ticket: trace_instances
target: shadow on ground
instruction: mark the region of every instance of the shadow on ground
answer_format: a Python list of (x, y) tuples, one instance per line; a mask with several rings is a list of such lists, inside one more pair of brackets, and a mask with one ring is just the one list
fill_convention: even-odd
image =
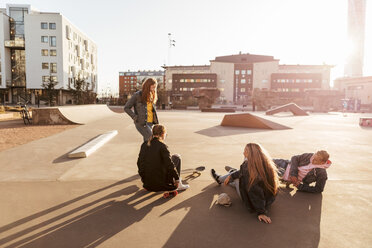
[[(213, 184), (203, 189), (201, 193), (192, 197), (164, 212), (162, 215), (166, 215), (172, 211), (184, 208), (189, 208), (189, 212), (174, 231), (164, 247), (279, 247), (318, 247), (320, 236), (320, 227), (322, 196), (321, 194), (308, 194), (298, 192), (292, 196), (290, 191), (286, 189), (282, 190), (272, 207), (270, 213), (273, 223), (269, 224), (260, 223), (257, 219), (256, 214), (250, 213), (244, 208), (233, 189)], [(222, 192), (226, 192), (232, 197), (233, 205), (230, 207), (224, 207), (213, 203), (213, 196)]]
[[(166, 220), (171, 212), (181, 209), (189, 209), (187, 214), (172, 232), (164, 247), (309, 247), (318, 247), (320, 235), (319, 223), (320, 225), (322, 196), (318, 194), (309, 194), (297, 193), (292, 196), (293, 191), (283, 190), (278, 197), (270, 212), (273, 221), (271, 225), (259, 223), (255, 214), (250, 213), (245, 209), (232, 188), (220, 186), (213, 183), (200, 190), (201, 192), (164, 211), (160, 216), (151, 216), (156, 221), (161, 218)], [(47, 214), (114, 187), (120, 187), (123, 183), (134, 182), (125, 187), (88, 203), (84, 204), (46, 220), (0, 239), (0, 247), (96, 247), (119, 233), (136, 223), (140, 225), (142, 219), (151, 213), (153, 208), (166, 202), (159, 193), (148, 192), (141, 189), (137, 186), (139, 176), (134, 176), (86, 194), (9, 224), (0, 228), (0, 234), (13, 228), (20, 229), (20, 225), (30, 222)], [(222, 192), (227, 192), (231, 197), (234, 204), (228, 208), (214, 204), (215, 197)], [(145, 232), (152, 233), (156, 231), (150, 226), (142, 225)], [(182, 193), (178, 199), (183, 197)], [(146, 201), (147, 205), (142, 206)]]

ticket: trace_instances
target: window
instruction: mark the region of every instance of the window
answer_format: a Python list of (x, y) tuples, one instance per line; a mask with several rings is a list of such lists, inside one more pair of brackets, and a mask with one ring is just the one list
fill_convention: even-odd
[(46, 49), (42, 49), (41, 52), (42, 56), (48, 56), (48, 50)]
[(42, 63), (42, 69), (49, 69), (49, 64), (47, 63)]
[(241, 93), (245, 92), (245, 88), (241, 88), (240, 91)]
[(247, 74), (250, 75), (252, 74), (252, 71), (251, 70), (247, 70)]
[(41, 42), (44, 43), (48, 43), (48, 36), (41, 36)]
[(42, 76), (42, 82), (49, 82), (49, 78), (50, 80), (49, 76)]
[(245, 79), (241, 79), (241, 84), (245, 84), (246, 82), (246, 80)]
[(180, 82), (185, 82), (185, 80), (184, 79), (180, 79)]
[(57, 63), (50, 63), (50, 72), (53, 73), (57, 73)]
[(57, 76), (51, 76), (50, 78), (51, 82), (57, 82)]
[(50, 46), (52, 47), (56, 47), (56, 36), (50, 36)]
[(48, 29), (48, 26), (46, 22), (41, 22), (41, 29)]
[(246, 71), (245, 70), (241, 70), (241, 74), (244, 75), (246, 74)]
[(56, 23), (49, 23), (49, 29), (55, 30), (56, 28)]
[(56, 50), (55, 49), (51, 49), (50, 52), (50, 56), (56, 56), (57, 54)]
[(240, 73), (240, 71), (239, 70), (235, 70), (235, 75), (239, 75)]

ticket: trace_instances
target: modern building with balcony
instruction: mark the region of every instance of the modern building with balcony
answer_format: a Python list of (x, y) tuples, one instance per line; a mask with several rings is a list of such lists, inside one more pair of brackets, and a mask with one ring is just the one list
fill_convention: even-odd
[(55, 89), (58, 89), (57, 103), (62, 105), (73, 101), (69, 90), (74, 87), (74, 82), (78, 79), (83, 80), (86, 84), (84, 88), (97, 93), (97, 46), (87, 35), (82, 32), (60, 13), (56, 13), (42, 12), (32, 9), (30, 5), (11, 4), (7, 4), (5, 8), (0, 10), (0, 102), (16, 103), (22, 101), (27, 97), (32, 103), (36, 102), (37, 97), (43, 94), (43, 84), (47, 84), (51, 82), (56, 84)]

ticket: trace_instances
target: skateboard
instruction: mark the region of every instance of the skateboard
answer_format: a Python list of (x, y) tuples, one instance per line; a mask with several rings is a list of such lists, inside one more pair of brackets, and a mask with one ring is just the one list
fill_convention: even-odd
[(174, 197), (178, 195), (178, 191), (176, 190), (172, 191), (166, 192), (163, 194), (163, 198), (169, 198)]

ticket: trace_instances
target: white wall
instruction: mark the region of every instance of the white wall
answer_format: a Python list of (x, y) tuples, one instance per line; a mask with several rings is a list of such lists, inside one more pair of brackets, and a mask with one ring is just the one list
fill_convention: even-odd
[[(69, 78), (73, 78), (71, 70), (71, 66), (75, 66), (76, 70), (76, 76), (80, 73), (84, 78), (86, 82), (90, 83), (90, 89), (97, 91), (97, 45), (73, 25), (64, 17), (58, 13), (34, 13), (25, 16), (25, 40), (26, 62), (26, 72), (27, 88), (34, 89), (42, 89), (42, 76), (57, 76), (58, 83), (56, 88), (69, 89)], [(56, 47), (50, 47), (50, 37), (47, 43), (41, 43), (41, 36), (56, 36)], [(57, 63), (57, 73), (50, 73), (50, 69), (42, 69), (42, 63)], [(67, 24), (70, 28), (71, 32), (71, 40), (67, 39), (66, 30)], [(40, 54), (42, 49), (49, 49), (49, 56), (43, 56)], [(41, 22), (48, 22), (48, 29), (41, 29)], [(57, 49), (57, 56), (50, 56), (50, 49)], [(49, 29), (49, 23), (56, 23), (56, 30)], [(84, 41), (88, 39), (88, 51), (85, 51)], [(85, 68), (83, 69), (80, 62), (82, 58), (86, 61), (84, 63)], [(76, 45), (80, 46), (80, 58), (78, 55)], [(91, 62), (91, 54), (93, 54), (93, 65)], [(76, 37), (74, 40), (74, 32)], [(85, 65), (88, 61), (88, 66)]]
[(10, 49), (5, 48), (4, 44), (5, 40), (9, 40), (10, 36), (9, 23), (9, 17), (2, 13), (0, 13), (0, 53), (1, 71), (0, 73), (1, 77), (0, 88), (6, 88), (6, 82), (7, 80), (11, 80), (11, 72), (10, 53)]
[(210, 67), (211, 73), (216, 73), (217, 75), (217, 89), (218, 87), (221, 91), (221, 95), (220, 96), (224, 98), (228, 103), (232, 103), (233, 101), (233, 94), (234, 90), (233, 86), (234, 78), (234, 63), (230, 63), (218, 62), (212, 61)]
[[(79, 74), (84, 77), (86, 82), (90, 83), (90, 88), (96, 92), (97, 92), (97, 46), (89, 37), (74, 26), (67, 18), (63, 17), (62, 20), (62, 34), (61, 38), (63, 43), (63, 54), (64, 62), (63, 66), (64, 70), (64, 82), (67, 87), (68, 85), (68, 78), (78, 77)], [(70, 31), (70, 39), (67, 38), (67, 25)], [(88, 62), (88, 66), (84, 65), (84, 67), (81, 66), (81, 59), (83, 59), (85, 64)], [(85, 49), (85, 44), (86, 39), (88, 42), (88, 50)], [(71, 70), (71, 66), (75, 67), (75, 75)], [(77, 49), (77, 45), (80, 48), (80, 54)], [(93, 64), (92, 62), (91, 55), (93, 55)]]
[(271, 75), (272, 73), (276, 73), (278, 70), (279, 61), (272, 61), (268, 62), (264, 62), (254, 63), (253, 66), (253, 89), (257, 88), (260, 89), (267, 88), (265, 89), (270, 89), (271, 87)]
[[(57, 76), (58, 83), (55, 88), (64, 88), (63, 79), (63, 52), (61, 38), (61, 25), (62, 17), (61, 15), (52, 13), (53, 14), (29, 14), (25, 16), (25, 42), (26, 64), (26, 87), (30, 89), (42, 89), (42, 76)], [(50, 73), (50, 69), (42, 69), (42, 63), (57, 63), (57, 73)], [(50, 36), (57, 36), (56, 47), (50, 47)], [(41, 29), (41, 22), (48, 22), (48, 29)], [(49, 30), (49, 23), (56, 23), (56, 30)], [(41, 36), (48, 36), (48, 43), (41, 43)], [(48, 56), (41, 56), (41, 49), (48, 49)], [(57, 50), (57, 56), (50, 56), (50, 50)]]

